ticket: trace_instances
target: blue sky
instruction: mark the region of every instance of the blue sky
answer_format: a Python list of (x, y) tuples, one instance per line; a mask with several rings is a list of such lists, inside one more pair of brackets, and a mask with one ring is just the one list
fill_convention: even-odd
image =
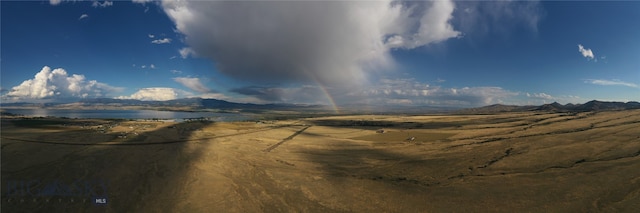
[(165, 100), (190, 97), (214, 98), (238, 102), (265, 103), (300, 103), (334, 105), (422, 105), (468, 107), (500, 103), (504, 104), (581, 103), (594, 99), (612, 101), (640, 101), (640, 21), (640, 2), (546, 1), (487, 2), (443, 1), (408, 1), (255, 2), (57, 1), (1, 1), (1, 85), (3, 102), (47, 102), (59, 100), (102, 97), (147, 100)]

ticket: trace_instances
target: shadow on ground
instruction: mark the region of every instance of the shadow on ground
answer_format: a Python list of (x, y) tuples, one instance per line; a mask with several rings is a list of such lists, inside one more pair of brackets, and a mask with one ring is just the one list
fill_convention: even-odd
[[(118, 138), (117, 133), (103, 134), (90, 130), (60, 130), (52, 132), (37, 126), (29, 128), (25, 127), (24, 122), (2, 119), (2, 212), (170, 212), (175, 202), (181, 199), (178, 193), (185, 183), (185, 179), (188, 175), (191, 163), (201, 156), (201, 151), (191, 146), (199, 141), (188, 140), (192, 133), (209, 123), (178, 123), (144, 133), (147, 137)], [(145, 144), (145, 142), (168, 142), (164, 144)]]

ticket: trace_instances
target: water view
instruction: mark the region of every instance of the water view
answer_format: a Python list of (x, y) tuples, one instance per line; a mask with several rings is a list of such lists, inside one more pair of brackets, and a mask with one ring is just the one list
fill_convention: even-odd
[(208, 118), (215, 121), (237, 121), (246, 120), (251, 117), (245, 114), (229, 113), (201, 112), (168, 111), (146, 110), (82, 110), (60, 109), (3, 109), (4, 112), (21, 115), (30, 116), (40, 116), (44, 117), (51, 116), (56, 117), (79, 118), (95, 118), (106, 119), (110, 118), (115, 119), (154, 119), (169, 120), (182, 121), (193, 118)]

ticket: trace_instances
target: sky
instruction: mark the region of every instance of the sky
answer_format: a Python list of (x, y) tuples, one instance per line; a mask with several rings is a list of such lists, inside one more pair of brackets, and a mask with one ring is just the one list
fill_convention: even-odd
[(494, 104), (537, 105), (547, 103), (583, 103), (591, 100), (614, 101), (640, 101), (640, 1), (388, 1), (147, 1), (76, 1), (53, 0), (49, 1), (0, 1), (0, 101), (5, 102), (50, 102), (99, 98), (158, 100), (200, 97), (247, 103), (321, 104), (335, 108), (353, 106), (413, 106), (474, 107)]

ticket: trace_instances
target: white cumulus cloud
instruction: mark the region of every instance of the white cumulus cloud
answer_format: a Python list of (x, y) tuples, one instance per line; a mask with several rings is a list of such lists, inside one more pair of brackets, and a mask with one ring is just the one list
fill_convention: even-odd
[(551, 103), (556, 102), (563, 104), (572, 103), (582, 103), (588, 101), (578, 96), (572, 95), (553, 95), (542, 92), (540, 93), (533, 93), (525, 92), (527, 93), (522, 93), (522, 97), (513, 100), (508, 104), (519, 105), (538, 105)]
[[(157, 67), (153, 64), (149, 64), (151, 65), (140, 65), (139, 67), (143, 69), (150, 68), (150, 69), (154, 69)], [(133, 63), (133, 67), (136, 67), (135, 63), (134, 65)]]
[(145, 4), (146, 3), (154, 1), (152, 0), (132, 0), (133, 3)]
[(584, 46), (580, 44), (578, 44), (578, 49), (582, 56), (588, 59), (594, 59), (595, 57), (595, 56), (592, 50), (584, 48)]
[(526, 96), (532, 98), (547, 99), (549, 100), (556, 99), (556, 98), (548, 94), (544, 93), (526, 93)]
[(102, 3), (98, 2), (100, 1), (94, 0), (92, 3), (92, 7), (103, 7), (101, 8), (112, 6), (113, 4), (113, 2), (111, 1), (105, 1)]
[(202, 93), (208, 93), (212, 91), (202, 83), (199, 78), (178, 77), (177, 77), (172, 79), (173, 80), (192, 90)]
[(185, 95), (186, 94), (190, 94), (183, 91), (172, 88), (160, 87), (153, 87), (151, 88), (143, 88), (132, 94), (128, 96), (119, 96), (114, 98), (119, 99), (133, 99), (147, 101), (160, 101), (173, 100)]
[(181, 49), (180, 48), (179, 53), (183, 59), (184, 59), (191, 55), (193, 55), (196, 53), (190, 48), (186, 47)]
[(69, 75), (63, 68), (59, 68), (52, 70), (49, 66), (44, 66), (34, 77), (33, 79), (26, 80), (19, 85), (12, 88), (7, 94), (3, 96), (3, 99), (16, 100), (53, 99), (60, 98), (60, 99), (69, 98), (86, 98), (107, 97), (109, 94), (121, 91), (123, 88), (113, 87), (95, 80), (87, 80), (84, 75), (75, 74)]
[(457, 107), (469, 107), (508, 102), (512, 98), (518, 95), (518, 92), (511, 91), (498, 87), (473, 87), (451, 88), (431, 85), (411, 79), (382, 79), (378, 84), (362, 90), (342, 95), (337, 94), (334, 98), (338, 101), (347, 102), (350, 100), (358, 100), (358, 102), (370, 104), (393, 104), (416, 105), (427, 105)]
[(234, 99), (227, 96), (221, 93), (205, 93), (198, 95), (190, 96), (191, 98), (196, 97), (206, 99), (215, 99), (228, 101), (242, 103), (240, 102), (244, 102), (240, 99)]
[[(453, 26), (449, 22), (452, 18), (452, 14), (455, 8), (455, 4), (451, 1), (433, 1), (431, 6), (424, 11), (422, 17), (418, 20), (411, 20), (410, 16), (400, 16), (399, 22), (404, 24), (413, 22), (419, 24), (417, 31), (412, 31), (407, 28), (401, 28), (390, 31), (390, 33), (394, 35), (387, 40), (387, 46), (410, 49), (460, 36), (461, 33), (453, 29)], [(416, 9), (405, 8), (405, 11), (416, 12)]]
[(151, 41), (151, 43), (158, 44), (164, 44), (171, 43), (171, 39), (167, 38), (162, 38), (164, 39), (158, 39)]
[(51, 0), (49, 1), (50, 5), (58, 5), (63, 1), (61, 0)]

